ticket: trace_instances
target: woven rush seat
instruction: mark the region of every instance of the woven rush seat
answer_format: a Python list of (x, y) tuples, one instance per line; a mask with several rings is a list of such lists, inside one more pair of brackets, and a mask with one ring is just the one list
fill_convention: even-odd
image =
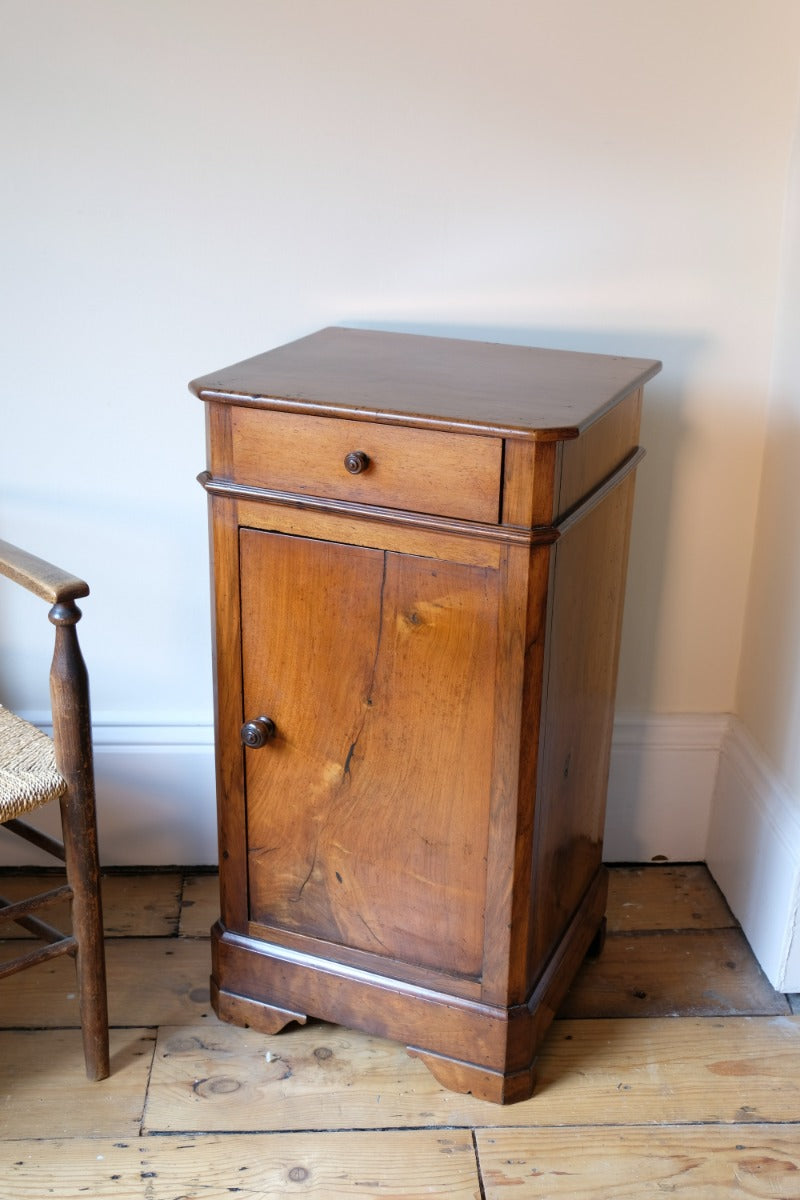
[(48, 736), (0, 704), (0, 821), (5, 821), (30, 811), (61, 796), (68, 786), (56, 766), (54, 744)]

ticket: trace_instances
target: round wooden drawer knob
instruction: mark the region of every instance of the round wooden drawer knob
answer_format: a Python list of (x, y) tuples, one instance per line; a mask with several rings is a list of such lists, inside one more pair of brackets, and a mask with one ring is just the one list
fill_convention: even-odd
[(243, 745), (256, 749), (264, 746), (276, 733), (276, 728), (274, 723), (270, 718), (262, 716), (244, 724), (241, 730), (241, 738)]
[(349, 473), (355, 475), (362, 473), (370, 466), (370, 460), (368, 456), (365, 452), (359, 450), (348, 453), (344, 460), (344, 466)]

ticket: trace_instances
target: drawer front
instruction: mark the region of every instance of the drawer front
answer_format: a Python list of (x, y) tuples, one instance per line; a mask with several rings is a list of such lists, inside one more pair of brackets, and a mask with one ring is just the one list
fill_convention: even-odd
[(428, 430), (235, 406), (231, 412), (233, 478), (240, 484), (494, 524), (499, 518), (502, 442), (500, 438)]

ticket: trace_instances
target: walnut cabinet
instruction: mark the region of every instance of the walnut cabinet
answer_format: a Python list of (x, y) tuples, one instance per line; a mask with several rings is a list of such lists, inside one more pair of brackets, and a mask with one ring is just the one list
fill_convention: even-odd
[(615, 683), (643, 384), (659, 369), (657, 362), (334, 327), (197, 380), (191, 386), (206, 404), (212, 557), (221, 912), (213, 931), (212, 995), (219, 1016), (272, 1033), (310, 1015), (401, 1041), (448, 1087), (502, 1103), (526, 1098), (533, 1091), (537, 1048), (582, 959), (602, 937), (606, 889), (602, 842)]

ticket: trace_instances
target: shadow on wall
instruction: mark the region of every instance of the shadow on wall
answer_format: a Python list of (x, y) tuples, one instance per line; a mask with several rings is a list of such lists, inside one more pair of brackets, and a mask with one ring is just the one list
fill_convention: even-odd
[(696, 334), (618, 329), (605, 331), (563, 328), (397, 322), (387, 319), (375, 323), (343, 317), (338, 323), (351, 327), (388, 329), (393, 331), (602, 354), (662, 360), (662, 372), (646, 385), (641, 440), (648, 453), (637, 473), (636, 498), (631, 539), (620, 676), (623, 705), (633, 710), (648, 711), (655, 688), (665, 575), (670, 553), (670, 521), (676, 461), (687, 430), (683, 418), (685, 387), (706, 339)]
[[(641, 441), (648, 453), (637, 474), (620, 664), (618, 708), (645, 716), (631, 728), (618, 729), (614, 736), (606, 833), (607, 857), (634, 861), (646, 860), (657, 850), (673, 857), (697, 857), (697, 846), (704, 846), (707, 806), (702, 805), (696, 822), (676, 835), (673, 826), (672, 807), (663, 785), (653, 790), (654, 779), (675, 782), (675, 770), (663, 771), (665, 755), (674, 759), (673, 748), (648, 744), (646, 718), (657, 700), (659, 656), (663, 654), (667, 577), (676, 553), (673, 496), (680, 458), (693, 434), (686, 417), (687, 396), (701, 354), (708, 349), (708, 339), (701, 334), (618, 329), (600, 331), (592, 329), (394, 322), (387, 318), (375, 323), (344, 318), (338, 323), (354, 326), (592, 353), (661, 360), (664, 368), (645, 388)], [(710, 794), (716, 758), (703, 763), (703, 783)]]
[(752, 569), (744, 649), (739, 686), (739, 709), (746, 725), (795, 794), (800, 791), (800, 539), (800, 412), (780, 400), (774, 403), (767, 437)]

